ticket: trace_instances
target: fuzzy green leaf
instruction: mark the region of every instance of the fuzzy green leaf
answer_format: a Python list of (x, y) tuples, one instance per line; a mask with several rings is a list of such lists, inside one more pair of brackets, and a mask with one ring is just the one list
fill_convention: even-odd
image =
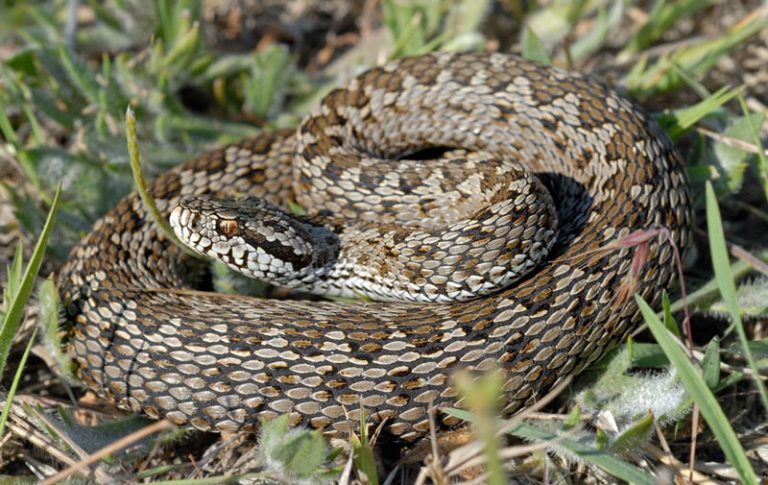
[(262, 421), (260, 442), (261, 452), (270, 457), (273, 452), (275, 447), (280, 443), (283, 436), (288, 432), (289, 426), (289, 415), (282, 415), (274, 419)]
[(703, 377), (709, 388), (714, 389), (717, 385), (720, 379), (720, 363), (719, 340), (716, 336), (708, 344), (702, 362)]
[[(757, 170), (766, 198), (768, 198), (768, 157), (761, 136), (761, 129), (762, 123), (758, 124), (754, 119), (743, 95), (740, 93), (738, 99), (747, 124), (750, 135), (750, 141), (757, 147)], [(763, 117), (761, 119), (764, 123), (765, 119), (765, 113), (762, 113)]]
[(3, 308), (5, 309), (9, 308), (10, 302), (15, 298), (18, 293), (22, 278), (23, 246), (20, 242), (16, 247), (16, 248), (11, 265), (6, 269), (7, 275), (7, 280), (6, 289), (3, 294)]
[(326, 456), (325, 442), (319, 432), (306, 430), (297, 430), (283, 436), (280, 443), (274, 446), (271, 458), (281, 463), (290, 476), (300, 479), (309, 478), (320, 472)]
[(672, 314), (668, 294), (665, 290), (662, 295), (662, 301), (663, 315), (664, 319), (663, 322), (666, 328), (678, 338), (681, 336), (677, 323)]
[(285, 46), (277, 45), (272, 45), (262, 52), (255, 55), (252, 61), (250, 75), (244, 79), (244, 109), (264, 119), (268, 119), (277, 115), (278, 109), (282, 104), (288, 85), (288, 81), (293, 75), (293, 66), (290, 53)]
[[(748, 282), (742, 283), (737, 287), (736, 294), (737, 305), (742, 315), (745, 320), (756, 319), (760, 319), (768, 316), (768, 278), (760, 277)], [(708, 310), (718, 313), (727, 313), (728, 309), (723, 301), (721, 300), (712, 304)]]
[(525, 59), (544, 64), (551, 64), (551, 59), (546, 48), (539, 38), (530, 26), (526, 26), (525, 33), (522, 45), (522, 54)]
[(635, 342), (633, 345), (633, 352), (631, 356), (631, 364), (636, 367), (647, 368), (661, 368), (666, 366), (669, 364), (669, 360), (664, 353), (658, 344), (652, 343), (643, 343)]
[(622, 0), (614, 0), (610, 6), (608, 12), (603, 5), (598, 6), (598, 13), (594, 23), (594, 27), (590, 29), (573, 44), (570, 50), (573, 60), (581, 60), (600, 49), (608, 38), (610, 33), (624, 17), (624, 8), (625, 2)]
[(59, 60), (64, 68), (70, 80), (79, 91), (80, 95), (94, 105), (98, 104), (98, 100), (99, 85), (94, 72), (85, 65), (85, 63), (78, 58), (73, 56), (64, 46), (60, 46), (57, 52)]
[(564, 429), (567, 430), (575, 428), (580, 422), (581, 410), (581, 406), (577, 403), (570, 412), (564, 421), (563, 424)]
[(576, 395), (576, 402), (580, 403), (584, 412), (590, 413), (607, 412), (614, 417), (619, 429), (642, 418), (648, 410), (662, 423), (673, 421), (689, 410), (689, 404), (685, 391), (674, 374), (670, 372), (639, 373), (630, 371), (631, 366), (646, 344), (634, 343), (631, 357), (628, 351), (620, 349), (610, 353), (597, 363), (603, 371), (598, 378), (592, 382), (587, 389)]
[(619, 434), (610, 444), (610, 450), (620, 453), (627, 453), (646, 443), (649, 435), (653, 429), (654, 425), (654, 418), (653, 413), (649, 410), (643, 417), (637, 420)]
[(267, 464), (282, 473), (295, 479), (307, 479), (324, 473), (323, 465), (327, 456), (326, 445), (319, 431), (300, 428), (289, 428), (289, 415), (283, 415), (275, 419), (262, 422), (262, 429), (260, 443), (261, 452), (267, 460)]
[(48, 277), (40, 286), (38, 292), (39, 323), (42, 330), (42, 340), (49, 352), (58, 364), (60, 373), (71, 382), (75, 382), (76, 378), (73, 371), (74, 365), (70, 356), (66, 353), (64, 344), (61, 339), (63, 334), (59, 326), (59, 313), (60, 309), (59, 296), (53, 280)]
[(653, 66), (639, 70), (633, 69), (631, 73), (625, 80), (630, 91), (637, 97), (650, 95), (654, 93), (670, 91), (679, 87), (684, 81), (686, 76), (696, 77), (705, 75), (718, 61), (722, 57), (768, 26), (768, 15), (754, 15), (749, 17), (743, 22), (737, 22), (718, 36), (702, 38), (696, 41), (684, 44), (668, 55), (662, 56)]
[[(713, 151), (717, 164), (716, 168), (720, 174), (723, 183), (718, 185), (727, 187), (728, 191), (734, 192), (740, 189), (748, 163), (753, 154), (719, 141), (715, 141)], [(723, 134), (727, 137), (751, 143), (753, 137), (752, 126), (762, 126), (766, 117), (766, 113), (755, 113), (750, 115), (751, 120), (745, 116), (729, 120), (727, 127)]]

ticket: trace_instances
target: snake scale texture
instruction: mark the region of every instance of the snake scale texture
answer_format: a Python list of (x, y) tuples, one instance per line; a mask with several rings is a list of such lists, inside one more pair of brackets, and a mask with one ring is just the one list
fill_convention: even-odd
[[(675, 277), (671, 242), (684, 249), (689, 243), (690, 203), (683, 163), (664, 133), (635, 106), (591, 79), (503, 54), (438, 53), (392, 62), (371, 70), (329, 94), (295, 131), (280, 131), (245, 140), (205, 154), (159, 176), (149, 188), (166, 218), (185, 194), (253, 195), (281, 208), (296, 200), (313, 215), (329, 211), (351, 218), (370, 218), (390, 204), (387, 194), (402, 197), (419, 192), (418, 185), (432, 179), (387, 172), (385, 159), (437, 149), (470, 154), (464, 158), (477, 165), (474, 153), (526, 167), (551, 193), (558, 221), (555, 242), (546, 260), (509, 287), (469, 301), (436, 303), (275, 300), (180, 291), (191, 286), (182, 252), (160, 233), (135, 193), (125, 198), (73, 250), (58, 279), (70, 323), (68, 350), (78, 364), (81, 377), (91, 389), (114, 400), (120, 407), (201, 429), (225, 432), (256, 429), (261, 418), (290, 413), (294, 423), (305, 423), (339, 437), (358, 425), (361, 402), (372, 421), (387, 420), (387, 431), (405, 440), (417, 439), (428, 430), (428, 407), (456, 405), (456, 395), (448, 381), (454, 371), (504, 369), (507, 413), (530, 404), (564, 377), (578, 372), (628, 335), (641, 319), (632, 296), (636, 291), (654, 306)], [(449, 245), (424, 240), (421, 249), (436, 259), (464, 260), (464, 269), (448, 275), (433, 266), (418, 270), (417, 282), (462, 282), (472, 277), (467, 268), (489, 266), (475, 254), (500, 231), (516, 235), (504, 247), (528, 246), (529, 231), (514, 231), (515, 218), (507, 217), (500, 228), (476, 224), (473, 241), (454, 236)], [(650, 239), (642, 256), (638, 247), (622, 244), (631, 233), (662, 228), (668, 231)], [(471, 195), (476, 167), (470, 166), (462, 191)], [(356, 190), (355, 182), (386, 185), (387, 190)], [(433, 180), (432, 192), (456, 190)], [(365, 161), (361, 165), (345, 153), (358, 150)], [(314, 165), (294, 164), (294, 155), (313, 161)], [(479, 191), (493, 168), (475, 181)], [(390, 254), (371, 254), (381, 264)], [(434, 210), (451, 212), (442, 200)], [(524, 197), (513, 204), (520, 209), (527, 203)]]

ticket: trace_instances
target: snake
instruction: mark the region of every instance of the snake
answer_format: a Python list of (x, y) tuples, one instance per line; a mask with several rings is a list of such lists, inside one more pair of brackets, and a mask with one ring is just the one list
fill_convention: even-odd
[[(430, 430), (430, 409), (464, 405), (451, 378), (460, 369), (475, 375), (494, 371), (504, 376), (500, 411), (508, 414), (533, 404), (549, 389), (588, 366), (624, 340), (642, 319), (633, 293), (658, 308), (662, 293), (676, 282), (675, 248), (685, 249), (690, 243), (691, 204), (684, 164), (669, 138), (642, 109), (593, 78), (502, 53), (441, 53), (404, 58), (374, 67), (326, 95), (295, 129), (269, 131), (204, 153), (157, 176), (148, 189), (160, 212), (195, 251), (220, 258), (227, 265), (296, 289), (294, 298), (267, 298), (213, 293), (207, 273), (155, 223), (136, 192), (119, 201), (72, 250), (56, 281), (66, 307), (67, 350), (85, 386), (122, 408), (200, 430), (227, 433), (257, 431), (261, 421), (287, 413), (292, 424), (311, 426), (330, 436), (345, 436), (365, 421), (383, 423), (384, 434), (406, 441), (418, 440)], [(303, 291), (345, 296), (367, 292), (371, 299), (317, 298)], [(456, 416), (439, 412), (438, 426), (456, 426)]]

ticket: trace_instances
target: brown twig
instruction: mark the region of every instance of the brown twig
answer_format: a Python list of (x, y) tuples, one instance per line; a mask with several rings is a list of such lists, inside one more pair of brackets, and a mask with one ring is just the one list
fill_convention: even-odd
[(161, 420), (126, 436), (104, 447), (95, 453), (85, 459), (70, 467), (65, 469), (41, 482), (40, 485), (53, 485), (63, 480), (71, 475), (84, 469), (103, 458), (112, 454), (152, 434), (169, 428), (173, 426), (168, 420)]

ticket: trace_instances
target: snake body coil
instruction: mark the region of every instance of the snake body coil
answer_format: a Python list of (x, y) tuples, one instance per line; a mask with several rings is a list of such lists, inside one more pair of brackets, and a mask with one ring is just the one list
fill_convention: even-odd
[[(631, 104), (592, 80), (504, 55), (438, 53), (394, 62), (371, 70), (327, 96), (295, 132), (274, 132), (208, 153), (158, 177), (150, 190), (166, 217), (185, 195), (254, 195), (284, 209), (294, 199), (316, 216), (325, 214), (370, 222), (381, 218), (386, 225), (409, 226), (399, 215), (415, 211), (417, 217), (452, 220), (452, 201), (472, 208), (455, 209), (475, 223), (447, 235), (427, 234), (404, 246), (397, 230), (381, 230), (357, 256), (381, 271), (366, 277), (387, 287), (398, 271), (408, 272), (413, 288), (428, 288), (428, 294), (478, 287), (473, 270), (491, 275), (498, 262), (510, 260), (503, 249), (530, 249), (536, 229), (517, 230), (510, 209), (525, 212), (532, 199), (517, 194), (507, 212), (485, 214), (474, 205), (500, 202), (484, 195), (506, 180), (484, 165), (485, 156), (501, 166), (525, 167), (554, 200), (557, 219), (556, 240), (544, 262), (524, 265), (521, 279), (509, 287), (469, 301), (429, 304), (398, 302), (352, 303), (266, 300), (177, 291), (188, 286), (180, 251), (159, 232), (135, 194), (130, 195), (96, 224), (93, 231), (74, 249), (58, 280), (72, 325), (68, 347), (86, 384), (122, 407), (204, 430), (254, 430), (260, 419), (284, 413), (331, 434), (342, 435), (359, 422), (360, 402), (373, 420), (387, 419), (389, 432), (404, 439), (416, 439), (428, 429), (427, 407), (455, 403), (448, 375), (460, 368), (483, 370), (504, 366), (507, 411), (527, 405), (565, 376), (575, 374), (621, 340), (640, 320), (632, 295), (636, 291), (654, 306), (674, 278), (671, 242), (660, 236), (650, 239), (641, 269), (633, 268), (636, 249), (618, 243), (633, 232), (666, 227), (673, 243), (684, 249), (689, 239), (689, 201), (683, 164), (663, 132)], [(433, 175), (419, 170), (425, 150), (450, 152), (454, 157)], [(513, 235), (495, 244), (499, 233)], [(384, 159), (397, 157), (393, 170)]]

